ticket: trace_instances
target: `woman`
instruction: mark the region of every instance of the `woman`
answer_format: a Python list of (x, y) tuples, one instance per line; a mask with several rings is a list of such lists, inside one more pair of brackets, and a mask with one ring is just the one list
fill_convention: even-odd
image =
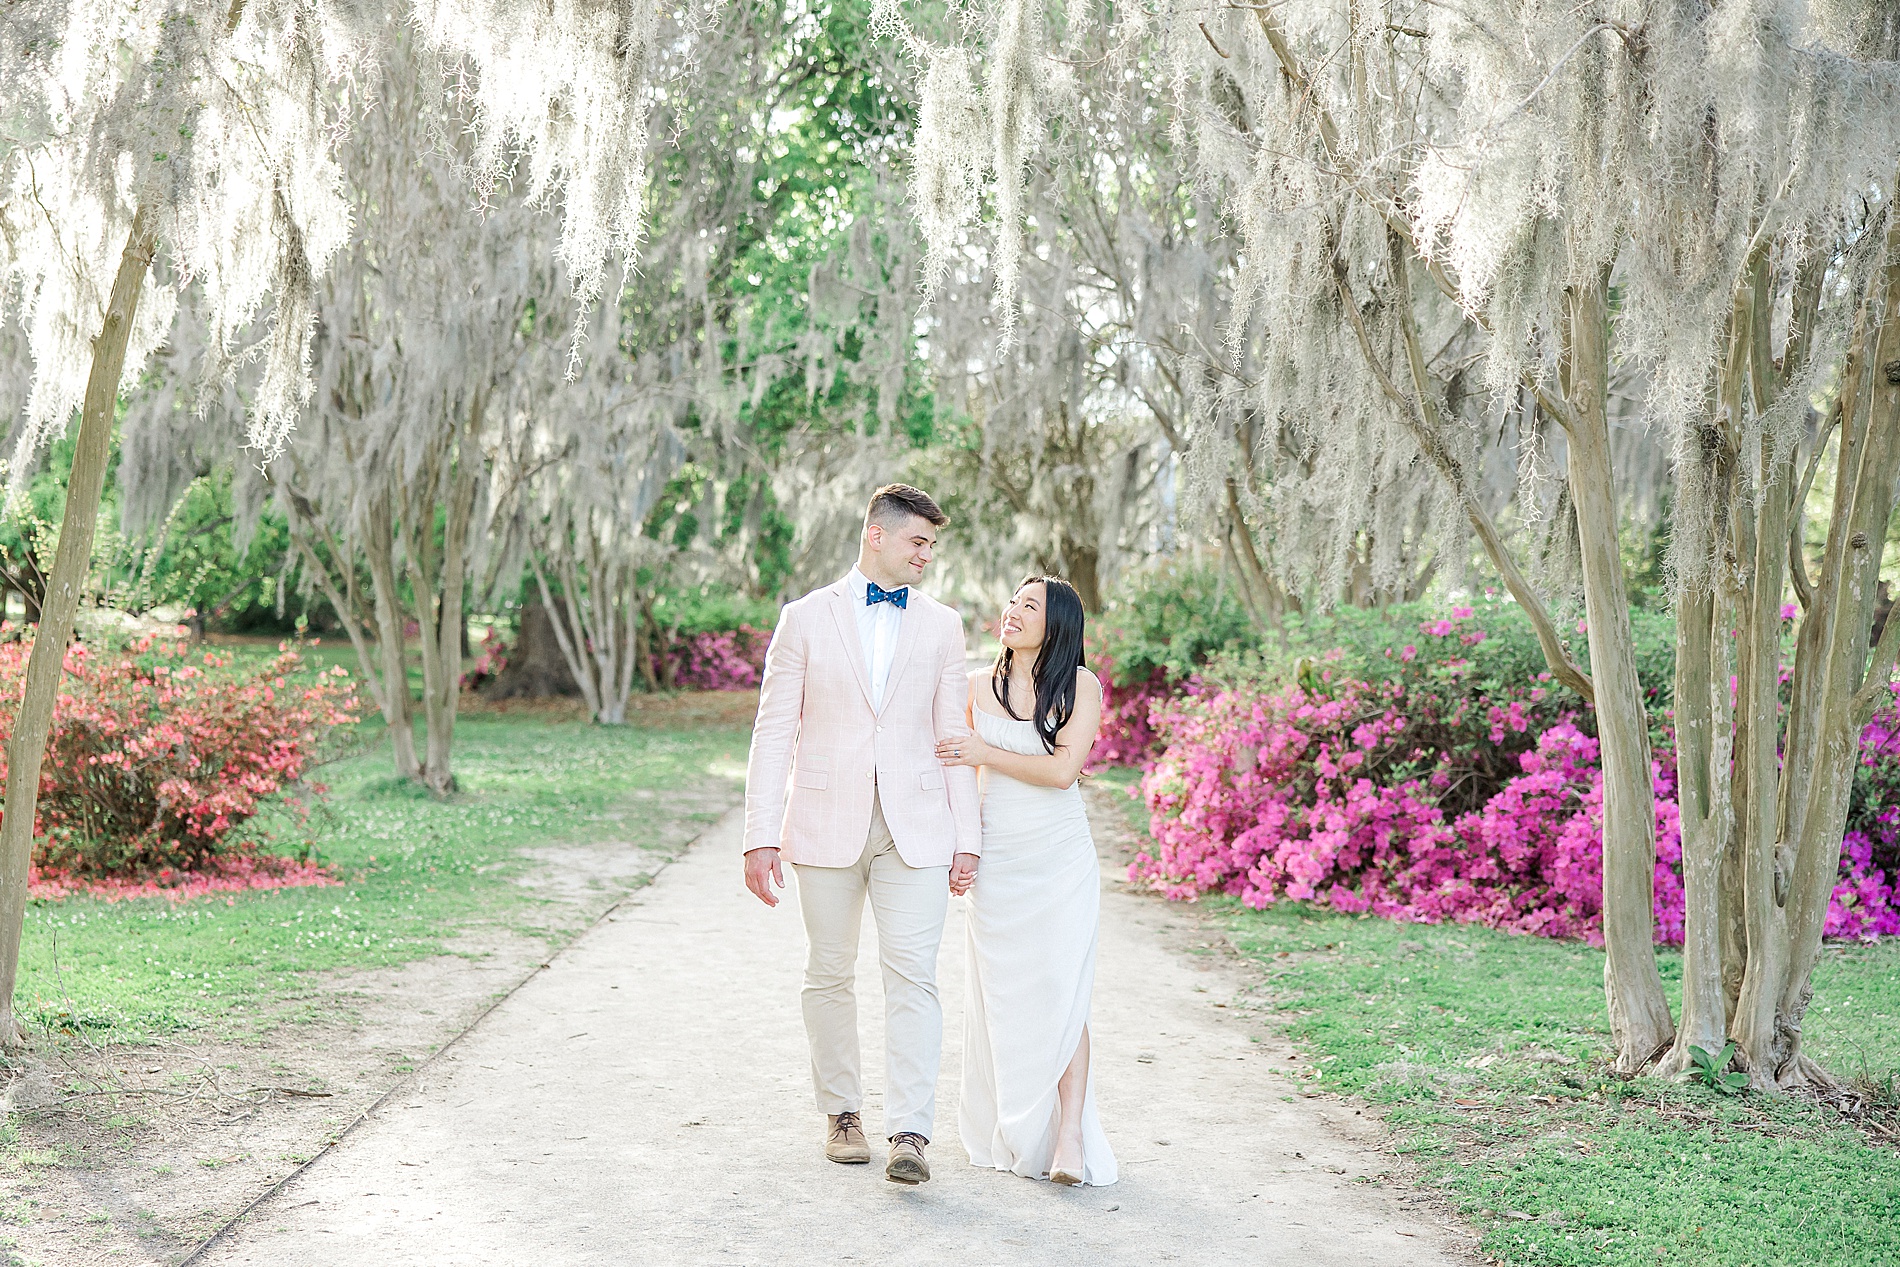
[(1088, 1025), (1099, 915), (1099, 866), (1077, 780), (1101, 722), (1102, 688), (1082, 663), (1084, 615), (1079, 598), (1067, 581), (1034, 576), (1020, 586), (1002, 616), (1002, 650), (992, 668), (971, 674), (971, 738), (940, 742), (937, 755), (946, 765), (981, 766), (983, 851), (967, 922), (968, 976), (960, 1121), (962, 1138), (974, 1164), (1065, 1184), (1112, 1185), (1119, 1173), (1097, 1119), (1090, 1066)]

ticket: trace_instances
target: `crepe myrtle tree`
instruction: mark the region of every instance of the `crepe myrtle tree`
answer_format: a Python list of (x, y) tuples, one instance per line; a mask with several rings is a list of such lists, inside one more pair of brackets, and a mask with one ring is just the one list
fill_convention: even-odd
[[(496, 195), (480, 217), (468, 214), (467, 150), (458, 144), (441, 68), (429, 49), (401, 40), (357, 78), (367, 104), (340, 161), (358, 232), (321, 283), (312, 371), (316, 389), (283, 455), (266, 470), (308, 582), (328, 599), (356, 651), (365, 680), (387, 723), (397, 772), (442, 795), (455, 788), (450, 756), (458, 700), (465, 611), (489, 564), (497, 454), (517, 414), (588, 413), (589, 402), (568, 379), (612, 373), (622, 358), (612, 339), (603, 339), (581, 363), (571, 363), (574, 322), (565, 273), (555, 261), (553, 223), (522, 198)], [(423, 683), (419, 711), (407, 677), (408, 629), (418, 632)], [(419, 753), (413, 723), (418, 710), (424, 724)]]
[[(120, 385), (140, 373), (187, 293), (208, 333), (200, 378), (215, 392), (243, 361), (261, 360), (245, 428), (247, 442), (265, 459), (280, 450), (309, 393), (308, 350), (319, 279), (352, 230), (334, 149), (353, 121), (343, 87), (363, 60), (411, 27), (455, 64), (474, 141), (476, 187), (491, 188), (519, 162), (526, 192), (563, 208), (559, 254), (583, 306), (598, 290), (610, 254), (631, 252), (638, 240), (646, 158), (646, 85), (658, 10), (631, 0), (562, 0), (527, 10), (495, 0), (419, 0), (403, 6), (324, 0), (48, 0), (9, 8), (0, 35), (0, 317), (24, 325), (33, 363), (29, 382), (7, 384), (25, 406), (10, 464), (10, 492), (18, 492), (45, 440), (80, 410), (77, 453), (42, 617), (8, 751), (9, 776), (0, 840), (0, 1042), (24, 1041), (12, 1009), (40, 770), (64, 656), (89, 559)], [(267, 303), (271, 314), (257, 343), (247, 337)]]
[[(1141, 18), (1169, 31), (1169, 101), (1244, 248), (1228, 348), (1260, 331), (1266, 369), (1226, 400), (1281, 420), (1324, 395), (1352, 424), (1315, 431), (1302, 447), (1337, 451), (1335, 471), (1398, 447), (1428, 467), (1538, 630), (1553, 673), (1594, 705), (1602, 745), (1606, 991), (1619, 1068), (1682, 1067), (1692, 1046), (1716, 1051), (1730, 1034), (1756, 1087), (1823, 1080), (1798, 1043), (1839, 853), (1858, 721), (1886, 684), (1896, 647), (1866, 645), (1896, 466), (1895, 391), (1893, 157), (1900, 148), (1893, 21), (1877, 5), (1411, 6), (1299, 3), (1218, 10), (1175, 4)], [(1632, 475), (1611, 439), (1617, 378), (1640, 376), (1644, 422), (1671, 452), (1672, 564), (1683, 641), (1677, 669), (1688, 917), (1683, 1024), (1678, 1032), (1652, 954), (1654, 791), (1617, 534)], [(968, 49), (937, 50), (926, 75), (925, 115), (953, 121), (917, 158), (946, 191), (925, 213), (968, 219), (987, 180), (1000, 218), (1018, 210), (1033, 122), (1062, 107), (1056, 44), (1098, 17), (1086, 3), (1056, 18), (1018, 0), (989, 9), (985, 83), (956, 73)], [(1482, 495), (1475, 458), (1483, 430), (1508, 422), (1547, 443), (1528, 448), (1519, 503), (1552, 507), (1575, 548), (1592, 672), (1580, 671)], [(1828, 453), (1836, 466), (1823, 559), (1811, 574), (1795, 528)], [(1776, 696), (1781, 606), (1791, 592), (1804, 606), (1788, 703)], [(1002, 223), (996, 249), (1009, 249), (1021, 229)]]

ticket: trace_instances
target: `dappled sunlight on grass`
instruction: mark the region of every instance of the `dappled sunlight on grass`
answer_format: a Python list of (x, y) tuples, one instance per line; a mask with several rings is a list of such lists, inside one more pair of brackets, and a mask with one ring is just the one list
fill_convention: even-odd
[(312, 856), (345, 882), (342, 887), (244, 893), (178, 903), (153, 898), (109, 903), (83, 897), (32, 903), (22, 952), (21, 1007), (28, 1026), (105, 1032), (122, 1041), (187, 1027), (237, 1031), (269, 1022), (281, 1002), (311, 988), (310, 973), (391, 966), (446, 951), (464, 931), (484, 925), (549, 936), (566, 927), (572, 913), (514, 881), (531, 865), (521, 851), (535, 846), (606, 839), (662, 849), (677, 848), (712, 814), (706, 805), (736, 802), (747, 732), (725, 721), (731, 707), (722, 701), (710, 708), (673, 705), (673, 717), (704, 719), (675, 728), (603, 727), (525, 717), (475, 715), (457, 723), (455, 768), (462, 790), (445, 801), (390, 775), (387, 750), (365, 726), (367, 750), (322, 772), (333, 791), (308, 829), (287, 818), (273, 825), (287, 837), (314, 840)]
[[(1820, 1267), (1900, 1261), (1900, 1157), (1824, 1106), (1793, 1096), (1729, 1098), (1694, 1084), (1615, 1077), (1606, 1065), (1611, 1049), (1602, 991), (1603, 953), (1584, 945), (1457, 925), (1404, 925), (1284, 903), (1259, 913), (1221, 898), (1206, 902), (1243, 953), (1261, 964), (1286, 1028), (1314, 1058), (1309, 1084), (1381, 1103), (1401, 1145), (1480, 1227), (1487, 1252), (1513, 1264), (1813, 1264)], [(1861, 1072), (1838, 1057), (1858, 1042), (1892, 1068), (1892, 1028), (1878, 1038), (1874, 1014), (1900, 1010), (1900, 946), (1831, 947), (1810, 1026), (1812, 1049), (1846, 1077)], [(1662, 954), (1665, 982), (1676, 991), (1680, 957)]]

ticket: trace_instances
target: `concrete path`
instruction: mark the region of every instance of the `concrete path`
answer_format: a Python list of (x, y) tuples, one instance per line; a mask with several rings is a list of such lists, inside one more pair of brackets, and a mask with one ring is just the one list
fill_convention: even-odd
[[(1272, 1070), (1288, 1053), (1231, 1004), (1241, 976), (1217, 954), (1185, 954), (1192, 918), (1107, 883), (1094, 1014), (1100, 1112), (1122, 1162), (1123, 1182), (1107, 1189), (1065, 1189), (969, 1167), (955, 1135), (962, 974), (962, 901), (953, 901), (941, 970), (948, 1032), (931, 1184), (911, 1190), (884, 1181), (880, 1166), (841, 1167), (822, 1160), (797, 1001), (804, 938), (793, 901), (769, 911), (741, 889), (736, 815), (728, 817), (641, 897), (565, 951), (365, 1123), (203, 1256), (205, 1264), (560, 1267), (594, 1265), (885, 1263), (966, 1267), (1155, 1264), (1435, 1265), (1467, 1262), (1454, 1234), (1400, 1204), (1401, 1189), (1364, 1183), (1392, 1165), (1348, 1105), (1303, 1098)], [(868, 919), (860, 980), (871, 1097), (866, 1122), (877, 1134), (881, 1003)]]

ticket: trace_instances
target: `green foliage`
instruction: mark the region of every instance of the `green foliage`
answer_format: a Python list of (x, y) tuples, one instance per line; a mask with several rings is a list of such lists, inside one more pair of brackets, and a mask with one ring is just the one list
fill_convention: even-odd
[[(664, 241), (670, 219), (685, 225), (706, 257), (703, 281), (660, 269), (628, 286), (620, 302), (644, 340), (639, 354), (670, 345), (703, 362), (695, 372), (721, 375), (737, 403), (733, 418), (689, 414), (681, 429), (691, 458), (644, 527), (648, 537), (680, 551), (713, 552), (760, 597), (783, 597), (794, 570), (794, 508), (779, 504), (774, 475), (823, 453), (834, 438), (890, 430), (919, 448), (934, 439), (935, 405), (912, 319), (910, 220), (901, 205), (903, 180), (893, 163), (910, 128), (911, 92), (892, 47), (871, 36), (869, 0), (830, 0), (813, 4), (741, 3), (722, 14), (722, 29), (765, 31), (759, 40), (732, 44), (736, 65), (718, 68), (739, 86), (728, 95), (669, 100), (669, 128), (694, 137), (694, 145), (664, 150), (654, 172), (655, 242)], [(681, 295), (703, 283), (705, 299), (682, 305)], [(703, 327), (721, 331), (716, 348), (700, 344)]]
[[(273, 506), (265, 508), (249, 540), (239, 549), (230, 467), (219, 467), (191, 482), (164, 522), (144, 536), (129, 537), (122, 533), (116, 438), (96, 526), (91, 589), (107, 606), (136, 614), (167, 607), (200, 613), (205, 627), (224, 632), (292, 632), (300, 618), (319, 616), (318, 609), (293, 589), (279, 593), (279, 582), (290, 548), (288, 524)], [(36, 571), (50, 566), (64, 509), (76, 438), (68, 434), (50, 448), (20, 503), (0, 518), (0, 574), (21, 588)]]
[[(1549, 669), (1529, 617), (1510, 599), (1488, 594), (1485, 598), (1455, 602), (1427, 600), (1376, 608), (1338, 607), (1323, 613), (1291, 615), (1282, 630), (1254, 645), (1215, 656), (1206, 673), (1223, 682), (1250, 682), (1271, 685), (1296, 681), (1303, 665), (1322, 661), (1337, 674), (1379, 683), (1399, 677), (1406, 663), (1399, 655), (1406, 646), (1421, 644), (1421, 628), (1468, 609), (1475, 624), (1486, 632), (1485, 640), (1461, 649), (1471, 666), (1458, 672), (1464, 688), (1496, 694), (1534, 682)], [(1670, 613), (1636, 609), (1631, 614), (1635, 659), (1652, 716), (1660, 721), (1673, 696), (1674, 624)], [(1588, 643), (1580, 624), (1567, 639), (1570, 655), (1588, 671)]]
[[(1514, 602), (1494, 594), (1470, 600), (1424, 600), (1375, 608), (1341, 605), (1326, 611), (1289, 614), (1282, 627), (1263, 636), (1254, 627), (1219, 567), (1176, 558), (1125, 576), (1096, 623), (1097, 637), (1113, 664), (1116, 685), (1145, 681), (1158, 668), (1174, 681), (1199, 672), (1224, 682), (1289, 683), (1297, 680), (1303, 665), (1323, 660), (1336, 673), (1376, 682), (1396, 678), (1403, 663), (1397, 653), (1418, 641), (1421, 628), (1468, 606), (1487, 637), (1464, 652), (1474, 667), (1461, 675), (1468, 684), (1488, 689), (1532, 683), (1549, 670), (1531, 621)], [(1638, 608), (1630, 612), (1635, 658), (1652, 714), (1660, 718), (1673, 696), (1674, 622), (1670, 612)], [(1587, 670), (1589, 665), (1587, 641), (1580, 621), (1564, 633), (1570, 654)]]
[(745, 625), (769, 630), (777, 623), (778, 605), (770, 600), (754, 598), (725, 587), (705, 586), (695, 590), (679, 590), (660, 594), (653, 602), (654, 617), (660, 625), (682, 637), (735, 630)]
[(1730, 1040), (1717, 1055), (1712, 1055), (1700, 1046), (1690, 1046), (1692, 1065), (1690, 1075), (1696, 1082), (1727, 1095), (1739, 1094), (1746, 1089), (1748, 1082), (1747, 1074), (1729, 1069), (1737, 1045)]
[[(138, 575), (127, 578), (123, 604), (129, 607), (170, 605), (197, 611), (210, 628), (234, 632), (262, 629), (289, 630), (305, 605), (294, 589), (280, 596), (277, 581), (291, 548), (287, 521), (273, 507), (266, 510), (243, 550), (238, 549), (230, 469), (220, 468), (192, 483), (152, 543), (143, 547), (145, 562)], [(284, 615), (277, 615), (281, 596)]]
[(1218, 568), (1181, 557), (1159, 563), (1126, 576), (1096, 622), (1096, 638), (1112, 666), (1114, 684), (1124, 686), (1148, 680), (1157, 668), (1176, 680), (1193, 675), (1216, 654), (1258, 648), (1259, 637), (1239, 599)]

